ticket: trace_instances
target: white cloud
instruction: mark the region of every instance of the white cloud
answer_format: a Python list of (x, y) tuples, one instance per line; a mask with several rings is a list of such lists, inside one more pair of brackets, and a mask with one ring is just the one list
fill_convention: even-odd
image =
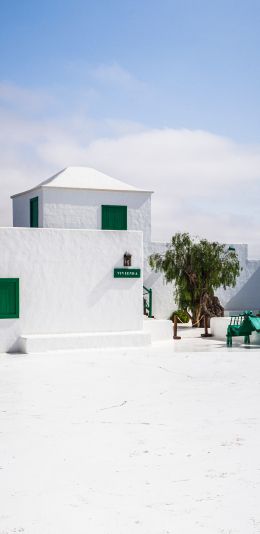
[(260, 255), (258, 223), (258, 200), (260, 192), (260, 147), (242, 146), (228, 139), (202, 131), (179, 130), (169, 129), (162, 130), (156, 129), (116, 139), (96, 140), (88, 146), (86, 154), (89, 163), (110, 173), (116, 177), (155, 191), (153, 198), (153, 233), (156, 240), (168, 239), (175, 231), (186, 231), (213, 239), (232, 242), (250, 242), (252, 253)]
[(0, 224), (5, 225), (11, 224), (11, 210), (10, 195), (30, 187), (68, 165), (89, 165), (143, 188), (154, 190), (153, 201), (153, 235), (155, 240), (167, 240), (176, 231), (188, 231), (193, 234), (228, 242), (249, 242), (252, 254), (260, 255), (259, 231), (260, 161), (260, 146), (244, 146), (226, 138), (204, 131), (168, 129), (147, 129), (143, 125), (129, 121), (119, 121), (112, 119), (96, 120), (74, 111), (62, 118), (47, 115), (43, 121), (33, 117), (25, 119), (19, 112), (0, 110), (1, 129), (0, 134)]

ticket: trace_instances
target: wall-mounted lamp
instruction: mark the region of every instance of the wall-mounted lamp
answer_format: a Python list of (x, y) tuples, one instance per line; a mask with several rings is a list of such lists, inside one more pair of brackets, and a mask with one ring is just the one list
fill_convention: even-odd
[(131, 265), (132, 259), (132, 255), (130, 253), (126, 252), (125, 251), (124, 258), (124, 267), (130, 267)]

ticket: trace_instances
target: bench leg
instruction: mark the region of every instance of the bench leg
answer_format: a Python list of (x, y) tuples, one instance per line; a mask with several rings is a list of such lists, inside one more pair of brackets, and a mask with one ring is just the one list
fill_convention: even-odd
[(227, 336), (227, 347), (232, 347), (232, 336), (228, 335)]

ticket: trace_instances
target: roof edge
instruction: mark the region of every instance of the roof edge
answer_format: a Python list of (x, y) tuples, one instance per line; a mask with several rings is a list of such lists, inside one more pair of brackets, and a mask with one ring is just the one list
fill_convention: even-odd
[(59, 186), (53, 186), (43, 185), (39, 184), (39, 185), (32, 188), (23, 192), (18, 193), (11, 196), (9, 197), (12, 199), (29, 193), (36, 190), (41, 189), (45, 189), (66, 190), (72, 190), (91, 191), (114, 192), (127, 193), (146, 193), (153, 194), (154, 192), (155, 191), (147, 190), (134, 190), (128, 189), (130, 190), (124, 189), (114, 189), (86, 188), (73, 187)]
[(134, 189), (119, 189), (95, 188), (87, 187), (89, 188), (81, 187), (76, 187), (58, 186), (54, 186), (42, 185), (41, 188), (48, 189), (52, 189), (61, 190), (59, 189), (68, 190), (78, 190), (85, 191), (83, 190), (92, 191), (104, 191), (108, 192), (112, 191), (116, 192), (120, 192), (125, 193), (123, 192), (132, 193), (153, 193), (155, 192), (150, 190)]
[(21, 196), (23, 195), (39, 189), (43, 186), (39, 185), (37, 186), (36, 186), (28, 190), (12, 195), (9, 197), (12, 199), (16, 197)]

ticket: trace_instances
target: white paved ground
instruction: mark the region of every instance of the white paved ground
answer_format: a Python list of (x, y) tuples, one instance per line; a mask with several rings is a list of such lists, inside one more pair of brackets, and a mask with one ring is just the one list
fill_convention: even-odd
[(4, 355), (0, 357), (0, 534), (253, 534), (260, 533), (260, 350), (222, 350), (218, 347), (215, 352), (187, 352), (184, 344), (181, 352), (175, 352), (173, 343), (161, 343), (151, 349), (20, 356)]

